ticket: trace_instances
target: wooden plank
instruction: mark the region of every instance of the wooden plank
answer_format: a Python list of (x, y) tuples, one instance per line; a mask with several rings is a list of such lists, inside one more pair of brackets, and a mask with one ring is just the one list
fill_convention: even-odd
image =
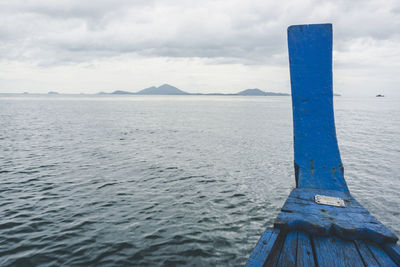
[(259, 267), (263, 266), (274, 247), (275, 243), (276, 240), (279, 234), (279, 229), (276, 229), (268, 228), (262, 235), (257, 243), (256, 247), (255, 248), (246, 265), (248, 267)]
[(363, 267), (364, 264), (356, 248), (354, 243), (350, 241), (344, 241), (335, 237), (313, 237), (314, 246), (316, 261), (318, 266), (331, 267), (359, 267), (357, 266)]
[(333, 196), (342, 198), (346, 200), (350, 200), (351, 196), (348, 192), (344, 192), (335, 190), (329, 190), (314, 188), (301, 188), (301, 190), (294, 190), (290, 193), (294, 198), (298, 198), (310, 201), (313, 201), (314, 199), (315, 194)]
[(298, 188), (315, 188), (328, 189), (349, 192), (344, 178), (343, 169), (337, 142), (334, 119), (333, 104), (332, 73), (332, 24), (314, 24), (312, 25), (297, 25), (288, 27), (288, 42), (292, 98), (293, 114), (294, 136), (295, 168), (296, 184)]
[(294, 266), (296, 266), (297, 243), (297, 236), (298, 236), (297, 232), (292, 232), (287, 234), (284, 243), (283, 247), (280, 253), (280, 256), (278, 262), (277, 267)]
[(280, 233), (278, 236), (278, 237), (275, 242), (274, 247), (266, 261), (264, 265), (265, 266), (273, 266), (275, 267), (277, 265), (284, 242), (285, 241), (287, 232), (283, 231), (280, 231)]
[(370, 250), (365, 242), (365, 241), (360, 240), (356, 240), (355, 243), (357, 247), (363, 261), (366, 266), (371, 267), (380, 267), (379, 263), (376, 260), (374, 256)]
[(397, 267), (398, 266), (382, 248), (376, 244), (375, 244), (371, 242), (366, 242), (367, 245), (370, 250), (374, 256), (376, 260), (379, 264), (381, 266), (393, 267)]
[[(349, 193), (329, 190), (297, 188), (292, 191), (282, 208), (280, 213), (276, 219), (274, 226), (287, 231), (305, 231), (312, 235), (323, 235), (327, 236), (331, 233), (334, 233), (343, 239), (351, 240), (364, 239), (368, 239), (379, 244), (396, 242), (398, 239), (391, 231), (373, 216), (352, 197)], [(326, 205), (322, 205), (315, 203), (314, 198), (316, 194), (339, 197), (345, 200), (346, 206), (345, 208)]]
[(384, 249), (386, 252), (397, 265), (400, 266), (400, 249), (399, 245), (395, 244), (385, 244)]
[[(356, 200), (352, 197), (350, 193), (333, 190), (312, 189), (308, 188), (297, 188), (299, 189), (294, 189), (290, 194), (290, 199), (294, 199), (300, 203), (302, 203), (306, 204), (310, 202), (314, 202), (315, 196), (316, 195), (324, 195), (333, 197), (337, 197), (343, 199), (345, 202), (346, 208), (356, 211), (360, 209), (364, 210), (365, 208)], [(322, 205), (320, 206), (324, 206), (326, 205)]]
[(281, 210), (284, 211), (298, 212), (302, 212), (306, 211), (310, 213), (314, 213), (323, 216), (329, 216), (327, 215), (336, 216), (343, 214), (347, 214), (351, 213), (351, 216), (359, 214), (366, 218), (376, 221), (365, 208), (361, 207), (356, 208), (354, 207), (339, 207), (326, 205), (322, 205), (318, 204), (313, 201), (306, 201), (293, 198), (289, 196), (288, 200), (285, 203)]
[(297, 263), (296, 267), (311, 267), (315, 266), (313, 251), (311, 243), (311, 241), (308, 235), (302, 232), (298, 232), (296, 261)]

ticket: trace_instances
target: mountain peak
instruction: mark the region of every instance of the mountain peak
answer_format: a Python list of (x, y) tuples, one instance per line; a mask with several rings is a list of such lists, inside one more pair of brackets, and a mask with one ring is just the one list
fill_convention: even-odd
[(177, 88), (173, 86), (168, 84), (163, 84), (157, 88)]
[(241, 91), (238, 93), (236, 94), (241, 95), (263, 95), (267, 94), (263, 91), (257, 88), (253, 88), (255, 89), (248, 89)]
[(175, 87), (168, 84), (164, 84), (158, 87), (150, 87), (142, 90), (137, 93), (137, 94), (160, 95), (187, 95), (188, 93), (181, 90)]

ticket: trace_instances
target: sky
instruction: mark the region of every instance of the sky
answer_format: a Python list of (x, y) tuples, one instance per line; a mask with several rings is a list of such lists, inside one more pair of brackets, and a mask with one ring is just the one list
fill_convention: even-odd
[(364, 96), (379, 94), (400, 96), (400, 1), (382, 0), (306, 0), (278, 1), (209, 0), (196, 1), (162, 0), (99, 0), (93, 1), (71, 0), (60, 0), (12, 1), (0, 0), (0, 93), (17, 93), (21, 92), (40, 93), (55, 91), (62, 93), (96, 93), (101, 91), (110, 92), (116, 90), (137, 91), (147, 87), (168, 83), (190, 93), (233, 93), (249, 88), (259, 88), (266, 91), (279, 92), (290, 92), (290, 83), (286, 37), (287, 26), (297, 24), (332, 23), (334, 32), (333, 59), (334, 91), (343, 95)]

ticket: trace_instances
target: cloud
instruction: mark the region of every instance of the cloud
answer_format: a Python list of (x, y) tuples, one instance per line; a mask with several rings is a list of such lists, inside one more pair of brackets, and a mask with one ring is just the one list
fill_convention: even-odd
[(53, 1), (49, 0), (17, 1), (1, 1), (0, 6), (0, 61), (12, 61), (50, 67), (72, 64), (79, 64), (119, 57), (168, 58), (200, 58), (206, 64), (238, 64), (260, 66), (287, 67), (286, 27), (295, 24), (330, 22), (334, 24), (334, 40), (335, 58), (337, 66), (344, 69), (361, 68), (369, 64), (389, 66), (398, 66), (400, 50), (400, 5), (398, 1), (360, 0), (349, 1), (343, 0), (268, 1), (264, 0), (238, 1), (206, 0), (202, 1), (142, 0), (131, 1), (125, 0), (93, 1), (63, 0)]
[(339, 49), (346, 50), (348, 41), (356, 38), (365, 37), (387, 40), (397, 36), (400, 23), (398, 7), (395, 3), (385, 5), (380, 1), (290, 1), (283, 3), (272, 1), (120, 1), (78, 1), (11, 1), (0, 4), (1, 11), (0, 28), (1, 44), (0, 52), (2, 58), (43, 62), (61, 63), (66, 61), (79, 62), (101, 57), (107, 57), (127, 53), (135, 53), (143, 56), (225, 58), (236, 62), (262, 64), (275, 64), (280, 55), (286, 53), (285, 29), (289, 24), (321, 22), (331, 21), (335, 23), (335, 40)]

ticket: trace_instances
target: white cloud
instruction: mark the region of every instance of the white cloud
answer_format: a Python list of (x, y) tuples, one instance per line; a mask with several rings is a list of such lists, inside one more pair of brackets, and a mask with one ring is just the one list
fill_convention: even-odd
[[(13, 75), (6, 71), (0, 74), (0, 91), (45, 91), (50, 85), (63, 84), (63, 92), (98, 91), (106, 84), (115, 89), (133, 88), (168, 82), (187, 90), (194, 88), (204, 91), (230, 92), (237, 88), (257, 87), (278, 91), (288, 91), (286, 29), (288, 25), (309, 23), (330, 22), (334, 24), (335, 73), (336, 83), (340, 85), (341, 92), (359, 93), (355, 88), (370, 88), (363, 93), (373, 94), (379, 88), (375, 88), (383, 78), (393, 80), (384, 82), (387, 93), (396, 93), (399, 80), (396, 70), (400, 61), (400, 6), (397, 1), (318, 1), (314, 0), (302, 1), (177, 1), (49, 1), (4, 1), (0, 3), (0, 62), (2, 69), (13, 68)], [(107, 69), (120, 69), (120, 74), (115, 76), (107, 73)], [(70, 82), (62, 77), (74, 77), (75, 82)], [(87, 65), (98, 66), (87, 72)], [(345, 81), (351, 81), (351, 85), (346, 85)], [(61, 68), (64, 75), (58, 75)]]

